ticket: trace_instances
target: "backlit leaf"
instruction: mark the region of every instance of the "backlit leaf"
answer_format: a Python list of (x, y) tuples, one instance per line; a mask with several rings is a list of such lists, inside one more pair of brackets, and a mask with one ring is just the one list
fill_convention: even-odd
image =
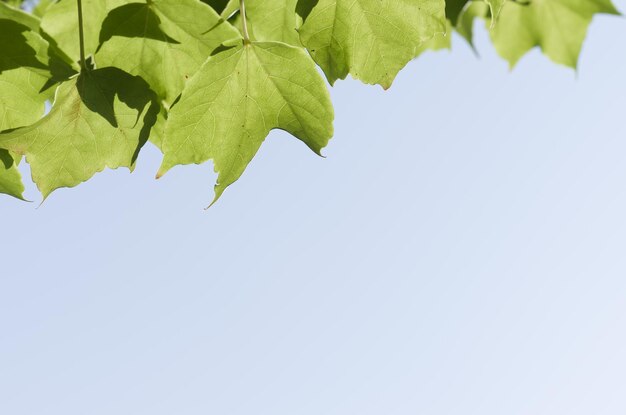
[(142, 76), (167, 104), (171, 104), (182, 90), (185, 80), (192, 76), (212, 52), (225, 41), (239, 37), (238, 31), (227, 22), (223, 21), (213, 9), (196, 0), (152, 0), (146, 3), (131, 3), (112, 10), (104, 21), (100, 35), (101, 46), (96, 56), (99, 66), (115, 66), (132, 74)]
[(24, 187), (19, 170), (18, 171), (16, 161), (12, 155), (6, 150), (0, 148), (0, 194), (6, 194), (23, 200)]
[[(47, 8), (41, 22), (41, 29), (48, 35), (54, 38), (59, 48), (75, 62), (80, 59), (77, 13), (78, 15), (76, 0), (62, 0)], [(128, 2), (124, 0), (82, 0), (83, 10), (86, 55), (94, 54), (99, 44), (99, 35), (102, 24), (109, 11)]]
[[(11, 129), (34, 123), (44, 114), (47, 95), (42, 92), (48, 81), (52, 77), (49, 67), (48, 44), (36, 31), (39, 24), (37, 19), (22, 12), (11, 8), (4, 3), (0, 3), (0, 70), (0, 131)], [(0, 193), (6, 194), (22, 199), (24, 189), (18, 169), (16, 159), (6, 150), (0, 148)]]
[(63, 84), (58, 89), (56, 99), (50, 113), (35, 124), (0, 135), (0, 147), (25, 155), (31, 167), (33, 180), (45, 198), (54, 190), (63, 187), (74, 187), (105, 168), (132, 167), (139, 151), (148, 138), (150, 129), (154, 125), (159, 108), (155, 95), (144, 81), (115, 68), (105, 68), (86, 72)]
[(251, 31), (254, 39), (261, 41), (280, 41), (292, 45), (301, 46), (299, 34), (296, 29), (301, 24), (301, 19), (296, 12), (298, 0), (268, 0), (258, 1), (259, 0), (246, 3), (247, 14)]
[(318, 154), (332, 136), (333, 110), (325, 83), (316, 70), (312, 61), (302, 49), (289, 46), (282, 43), (260, 42), (236, 46), (211, 57), (185, 87), (180, 102), (172, 108), (166, 128), (162, 148), (165, 155), (159, 176), (177, 164), (200, 164), (212, 158), (218, 177), (218, 182), (215, 188), (215, 201), (227, 187), (238, 179), (272, 129), (282, 129), (297, 137)]
[(551, 59), (555, 62), (572, 67), (576, 67), (587, 29), (594, 15), (599, 13), (618, 14), (610, 0), (533, 0), (527, 4), (507, 1), (501, 12), (497, 23), (491, 33), (493, 42), (499, 54), (503, 57), (513, 66), (530, 50), (537, 46)]
[(348, 74), (369, 84), (379, 84), (386, 88), (390, 86), (396, 75), (409, 61), (415, 57), (421, 44), (446, 30), (445, 6), (443, 0), (319, 0), (312, 9), (300, 30), (302, 42), (323, 70), (332, 85), (337, 79), (344, 79)]

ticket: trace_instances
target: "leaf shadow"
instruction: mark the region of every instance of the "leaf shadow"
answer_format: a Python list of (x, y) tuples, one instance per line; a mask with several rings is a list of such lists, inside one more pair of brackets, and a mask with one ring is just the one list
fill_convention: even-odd
[(58, 83), (66, 80), (76, 73), (68, 62), (68, 58), (62, 56), (50, 37), (43, 34), (40, 40), (43, 46), (47, 41), (46, 58), (47, 62), (42, 62), (37, 51), (29, 42), (26, 33), (31, 32), (36, 35), (40, 35), (27, 26), (11, 20), (5, 19), (0, 19), (0, 43), (2, 46), (0, 53), (0, 74), (5, 71), (22, 68), (27, 68), (36, 70), (42, 75), (48, 77), (48, 81), (44, 84), (39, 92), (42, 93)]
[(314, 7), (318, 4), (319, 0), (298, 0), (296, 7), (296, 12), (303, 20), (304, 21), (307, 19), (311, 12)]
[(99, 69), (85, 71), (79, 75), (77, 82), (77, 89), (82, 101), (88, 109), (106, 119), (113, 128), (121, 128), (115, 112), (116, 99), (123, 103), (129, 108), (136, 111), (136, 117), (133, 128), (141, 122), (141, 128), (139, 136), (139, 143), (132, 159), (134, 163), (143, 145), (148, 141), (152, 127), (156, 124), (157, 118), (161, 108), (156, 93), (150, 89), (149, 84), (139, 76), (133, 76), (113, 66)]
[(161, 20), (158, 15), (154, 12), (149, 4), (145, 3), (130, 3), (111, 10), (103, 22), (100, 33), (98, 51), (101, 47), (101, 45), (115, 36), (131, 38), (137, 37), (156, 40), (174, 44), (180, 44), (180, 42), (166, 34), (161, 27)]
[(63, 59), (58, 53), (58, 49), (51, 44), (48, 49), (49, 61), (48, 69), (50, 73), (50, 77), (46, 83), (42, 87), (39, 92), (42, 93), (69, 79), (77, 73), (67, 62), (67, 60)]
[(454, 25), (458, 24), (459, 17), (463, 9), (467, 4), (467, 0), (446, 0), (445, 7), (445, 12), (446, 16), (452, 23)]
[(0, 168), (3, 168), (7, 170), (11, 168), (15, 163), (15, 162), (9, 151), (4, 149), (0, 148)]
[(9, 19), (0, 19), (0, 45), (2, 45), (0, 53), (0, 75), (2, 72), (25, 67), (45, 70), (49, 69), (46, 63), (40, 61), (37, 56), (37, 51), (30, 45), (25, 33), (32, 31), (29, 27)]
[(221, 14), (225, 9), (229, 2), (229, 0), (200, 0), (204, 3), (205, 3), (211, 7), (219, 14)]

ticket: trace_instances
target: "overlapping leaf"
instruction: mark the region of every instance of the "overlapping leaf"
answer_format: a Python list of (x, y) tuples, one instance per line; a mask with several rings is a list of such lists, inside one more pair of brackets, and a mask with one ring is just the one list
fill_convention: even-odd
[(177, 164), (197, 164), (212, 159), (219, 175), (215, 191), (216, 200), (228, 186), (237, 180), (253, 157), (270, 131), (277, 128), (285, 130), (297, 137), (318, 154), (332, 136), (333, 110), (325, 83), (316, 70), (313, 63), (302, 49), (275, 42), (257, 42), (249, 44), (241, 44), (211, 57), (185, 87), (179, 103), (172, 108), (161, 147), (165, 155), (159, 174), (163, 174)]
[[(305, 3), (311, 3), (313, 0), (265, 0), (263, 1), (252, 1), (246, 2), (248, 29), (251, 39), (258, 41), (280, 41), (295, 46), (302, 47), (298, 30), (302, 23), (302, 14), (310, 12), (310, 5)], [(231, 0), (222, 13), (223, 17), (230, 16), (230, 21), (237, 27), (242, 27), (242, 16), (239, 10), (239, 0)]]
[(448, 20), (448, 28), (446, 33), (438, 34), (432, 39), (422, 44), (419, 48), (420, 53), (429, 50), (451, 49), (452, 45), (452, 32), (456, 30), (473, 48), (473, 28), (474, 20), (478, 17), (488, 19), (490, 28), (494, 27), (498, 19), (497, 18), (504, 4), (507, 0), (446, 0), (446, 16)]
[(32, 12), (36, 16), (40, 18), (44, 16), (47, 12), (51, 6), (55, 4), (56, 0), (39, 0), (34, 8)]
[(20, 0), (2, 0), (1, 2), (0, 0), (0, 4), (5, 4), (12, 7), (16, 8), (20, 6), (22, 1)]
[[(0, 72), (0, 131), (31, 124), (39, 119), (44, 113), (47, 96), (42, 92), (48, 81), (52, 76), (49, 69), (48, 44), (36, 31), (38, 27), (38, 20), (0, 2)], [(8, 151), (0, 148), (0, 193), (7, 194), (18, 198), (22, 198), (23, 187), (20, 175), (13, 157)]]
[(74, 187), (105, 168), (132, 167), (140, 148), (147, 140), (152, 126), (155, 122), (159, 107), (155, 94), (150, 90), (146, 82), (115, 68), (104, 68), (86, 72), (63, 84), (58, 89), (55, 102), (49, 114), (35, 124), (0, 135), (0, 147), (25, 155), (31, 167), (33, 180), (46, 198), (53, 190), (63, 187)]
[(459, 23), (459, 19), (462, 15), (464, 10), (465, 10), (473, 4), (479, 4), (483, 3), (490, 7), (490, 13), (493, 18), (492, 24), (495, 24), (504, 4), (509, 0), (446, 0), (446, 15), (453, 25), (455, 26)]
[(219, 14), (224, 18), (227, 19), (239, 9), (239, 0), (200, 0), (204, 3), (209, 5)]
[(0, 19), (0, 42), (3, 46), (0, 50), (0, 131), (7, 129), (29, 124), (37, 120), (43, 113), (46, 96), (40, 93), (50, 77), (48, 65), (47, 44), (36, 32), (30, 32), (28, 28), (13, 21)]
[(99, 66), (115, 66), (135, 75), (141, 75), (168, 105), (172, 103), (182, 90), (185, 80), (192, 76), (211, 53), (224, 42), (239, 36), (238, 31), (222, 18), (210, 7), (196, 0), (151, 0), (144, 3), (132, 3), (124, 5), (111, 11), (103, 23), (100, 35), (101, 46), (96, 57)]
[(331, 83), (350, 75), (367, 83), (389, 87), (399, 70), (424, 50), (450, 47), (452, 27), (471, 43), (474, 18), (486, 18), (496, 50), (513, 65), (531, 48), (538, 46), (554, 61), (575, 67), (588, 25), (596, 13), (617, 13), (610, 0), (446, 0), (397, 0), (246, 0), (248, 29), (253, 41), (242, 42), (233, 24), (243, 24), (239, 0), (83, 0), (86, 54), (95, 54), (96, 70), (84, 68), (82, 74), (60, 85), (52, 111), (42, 119), (45, 101), (52, 98), (55, 84), (72, 76), (68, 62), (78, 69), (79, 52), (77, 8), (76, 0), (42, 0), (33, 13), (44, 21), (8, 6), (23, 4), (18, 0), (0, 0), (0, 192), (21, 198), (23, 189), (17, 166), (24, 154), (31, 167), (33, 178), (46, 198), (53, 189), (74, 186), (107, 167), (133, 167), (137, 154), (149, 136), (165, 153), (159, 176), (177, 164), (201, 163), (212, 159), (219, 175), (215, 199), (242, 174), (268, 134), (274, 128), (286, 129), (318, 153), (332, 135), (333, 112), (323, 79), (318, 74), (311, 57), (320, 65)]
[(29, 124), (35, 121), (43, 115), (45, 102), (47, 97), (41, 93), (45, 85), (52, 76), (49, 66), (48, 43), (35, 31), (38, 25), (37, 20), (25, 14), (12, 9), (0, 3), (0, 69), (0, 131)]
[(348, 74), (369, 84), (379, 84), (386, 88), (390, 86), (398, 72), (415, 56), (420, 45), (437, 34), (446, 32), (445, 6), (443, 0), (319, 0), (312, 9), (300, 30), (301, 41), (324, 71), (331, 84), (337, 80), (345, 78)]
[(490, 8), (485, 2), (479, 1), (473, 1), (465, 7), (458, 19), (455, 28), (456, 32), (460, 34), (473, 48), (474, 46), (473, 40), (474, 30), (474, 23), (477, 18), (488, 20), (486, 21), (492, 20), (488, 27), (492, 30), (495, 25), (492, 18), (490, 20)]
[(32, 30), (37, 31), (39, 28), (40, 22), (38, 18), (26, 13), (18, 8), (14, 7), (9, 3), (4, 3), (0, 2), (0, 19), (12, 20), (29, 28)]
[[(455, 30), (465, 37), (463, 32), (466, 28), (465, 23), (466, 22), (467, 10), (477, 4), (483, 5), (488, 8), (487, 4), (481, 0), (474, 1), (470, 0), (446, 0), (445, 9), (447, 21), (447, 28), (445, 33), (438, 33), (431, 39), (421, 44), (417, 50), (419, 55), (427, 51), (437, 51), (452, 48), (453, 31)], [(470, 29), (473, 22), (473, 18), (470, 24)], [(471, 40), (467, 40), (471, 43)]]
[(296, 29), (301, 23), (301, 18), (297, 12), (297, 6), (298, 0), (266, 0), (262, 1), (252, 1), (247, 4), (247, 16), (250, 23), (251, 32), (254, 39), (261, 41), (279, 41), (296, 46), (301, 46), (300, 38)]

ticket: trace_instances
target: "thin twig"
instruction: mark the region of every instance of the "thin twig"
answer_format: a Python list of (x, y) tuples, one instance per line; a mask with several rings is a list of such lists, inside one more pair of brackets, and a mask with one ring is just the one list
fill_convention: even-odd
[(86, 70), (87, 68), (85, 56), (84, 34), (83, 23), (82, 0), (77, 0), (78, 12), (79, 39), (80, 53), (80, 65), (82, 70)]
[(242, 22), (242, 28), (244, 40), (244, 43), (248, 43), (250, 42), (250, 38), (248, 30), (247, 19), (246, 11), (245, 6), (245, 2), (244, 0), (240, 0), (240, 10)]

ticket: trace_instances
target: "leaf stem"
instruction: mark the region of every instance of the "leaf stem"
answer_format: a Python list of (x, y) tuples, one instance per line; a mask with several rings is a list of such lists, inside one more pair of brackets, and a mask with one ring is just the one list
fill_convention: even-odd
[(242, 28), (244, 40), (244, 43), (250, 43), (250, 39), (247, 22), (247, 17), (245, 5), (245, 0), (240, 0), (240, 8), (242, 23)]
[(79, 35), (80, 57), (80, 62), (81, 70), (86, 70), (87, 68), (85, 56), (84, 33), (83, 23), (83, 19), (82, 0), (77, 0), (78, 17)]

